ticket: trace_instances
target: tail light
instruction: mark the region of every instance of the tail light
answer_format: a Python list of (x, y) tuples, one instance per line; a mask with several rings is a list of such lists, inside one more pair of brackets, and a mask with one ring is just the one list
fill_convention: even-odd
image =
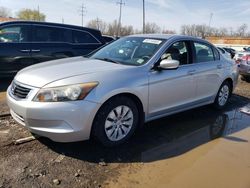
[(242, 57), (242, 61), (244, 61), (248, 64), (250, 65), (250, 55), (246, 55)]

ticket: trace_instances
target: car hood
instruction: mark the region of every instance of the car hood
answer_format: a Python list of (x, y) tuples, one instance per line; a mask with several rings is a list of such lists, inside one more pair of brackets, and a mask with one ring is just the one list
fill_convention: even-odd
[(16, 81), (30, 86), (37, 87), (42, 87), (52, 82), (63, 79), (67, 78), (81, 75), (94, 73), (102, 71), (111, 71), (115, 69), (124, 69), (129, 66), (127, 66), (99, 60), (92, 59), (88, 59), (83, 57), (76, 57), (72, 58), (69, 58), (51, 61), (46, 62), (31, 66), (26, 68), (19, 71), (15, 78)]

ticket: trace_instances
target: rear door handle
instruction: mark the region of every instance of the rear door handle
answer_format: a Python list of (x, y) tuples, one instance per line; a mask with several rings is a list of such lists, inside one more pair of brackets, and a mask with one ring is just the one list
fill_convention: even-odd
[(218, 70), (219, 69), (222, 69), (222, 65), (220, 64), (221, 65), (217, 65)]
[(189, 74), (187, 75), (191, 75), (195, 74), (196, 70), (191, 70), (187, 72)]
[(22, 51), (20, 52), (27, 53), (31, 51), (28, 49), (24, 49), (19, 51)]
[(30, 51), (35, 52), (40, 52), (42, 50), (38, 49), (33, 49)]

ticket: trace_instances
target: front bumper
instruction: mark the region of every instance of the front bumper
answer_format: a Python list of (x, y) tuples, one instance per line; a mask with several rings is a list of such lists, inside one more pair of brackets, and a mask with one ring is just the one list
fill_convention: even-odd
[(7, 100), (10, 111), (12, 116), (16, 122), (28, 128), (31, 132), (42, 136), (47, 137), (54, 141), (61, 142), (71, 142), (85, 140), (89, 139), (93, 120), (97, 111), (100, 106), (100, 104), (83, 100), (79, 101), (67, 102), (34, 102), (30, 99), (34, 98), (31, 95), (28, 99), (22, 100), (18, 100), (13, 98), (10, 93), (10, 86), (7, 92)]

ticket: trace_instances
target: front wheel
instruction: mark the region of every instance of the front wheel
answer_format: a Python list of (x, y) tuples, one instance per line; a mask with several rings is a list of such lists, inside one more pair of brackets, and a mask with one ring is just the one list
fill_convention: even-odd
[(134, 132), (136, 128), (139, 121), (139, 113), (135, 103), (130, 98), (123, 96), (119, 96), (121, 97), (116, 97), (110, 100), (104, 104), (98, 112), (95, 118), (93, 125), (93, 136), (98, 140), (105, 146), (109, 147), (118, 145), (124, 142), (129, 139)]
[(225, 107), (228, 102), (230, 95), (231, 97), (232, 88), (229, 82), (227, 81), (225, 81), (221, 86), (217, 94), (216, 98), (214, 102), (214, 106), (218, 109), (221, 109)]

